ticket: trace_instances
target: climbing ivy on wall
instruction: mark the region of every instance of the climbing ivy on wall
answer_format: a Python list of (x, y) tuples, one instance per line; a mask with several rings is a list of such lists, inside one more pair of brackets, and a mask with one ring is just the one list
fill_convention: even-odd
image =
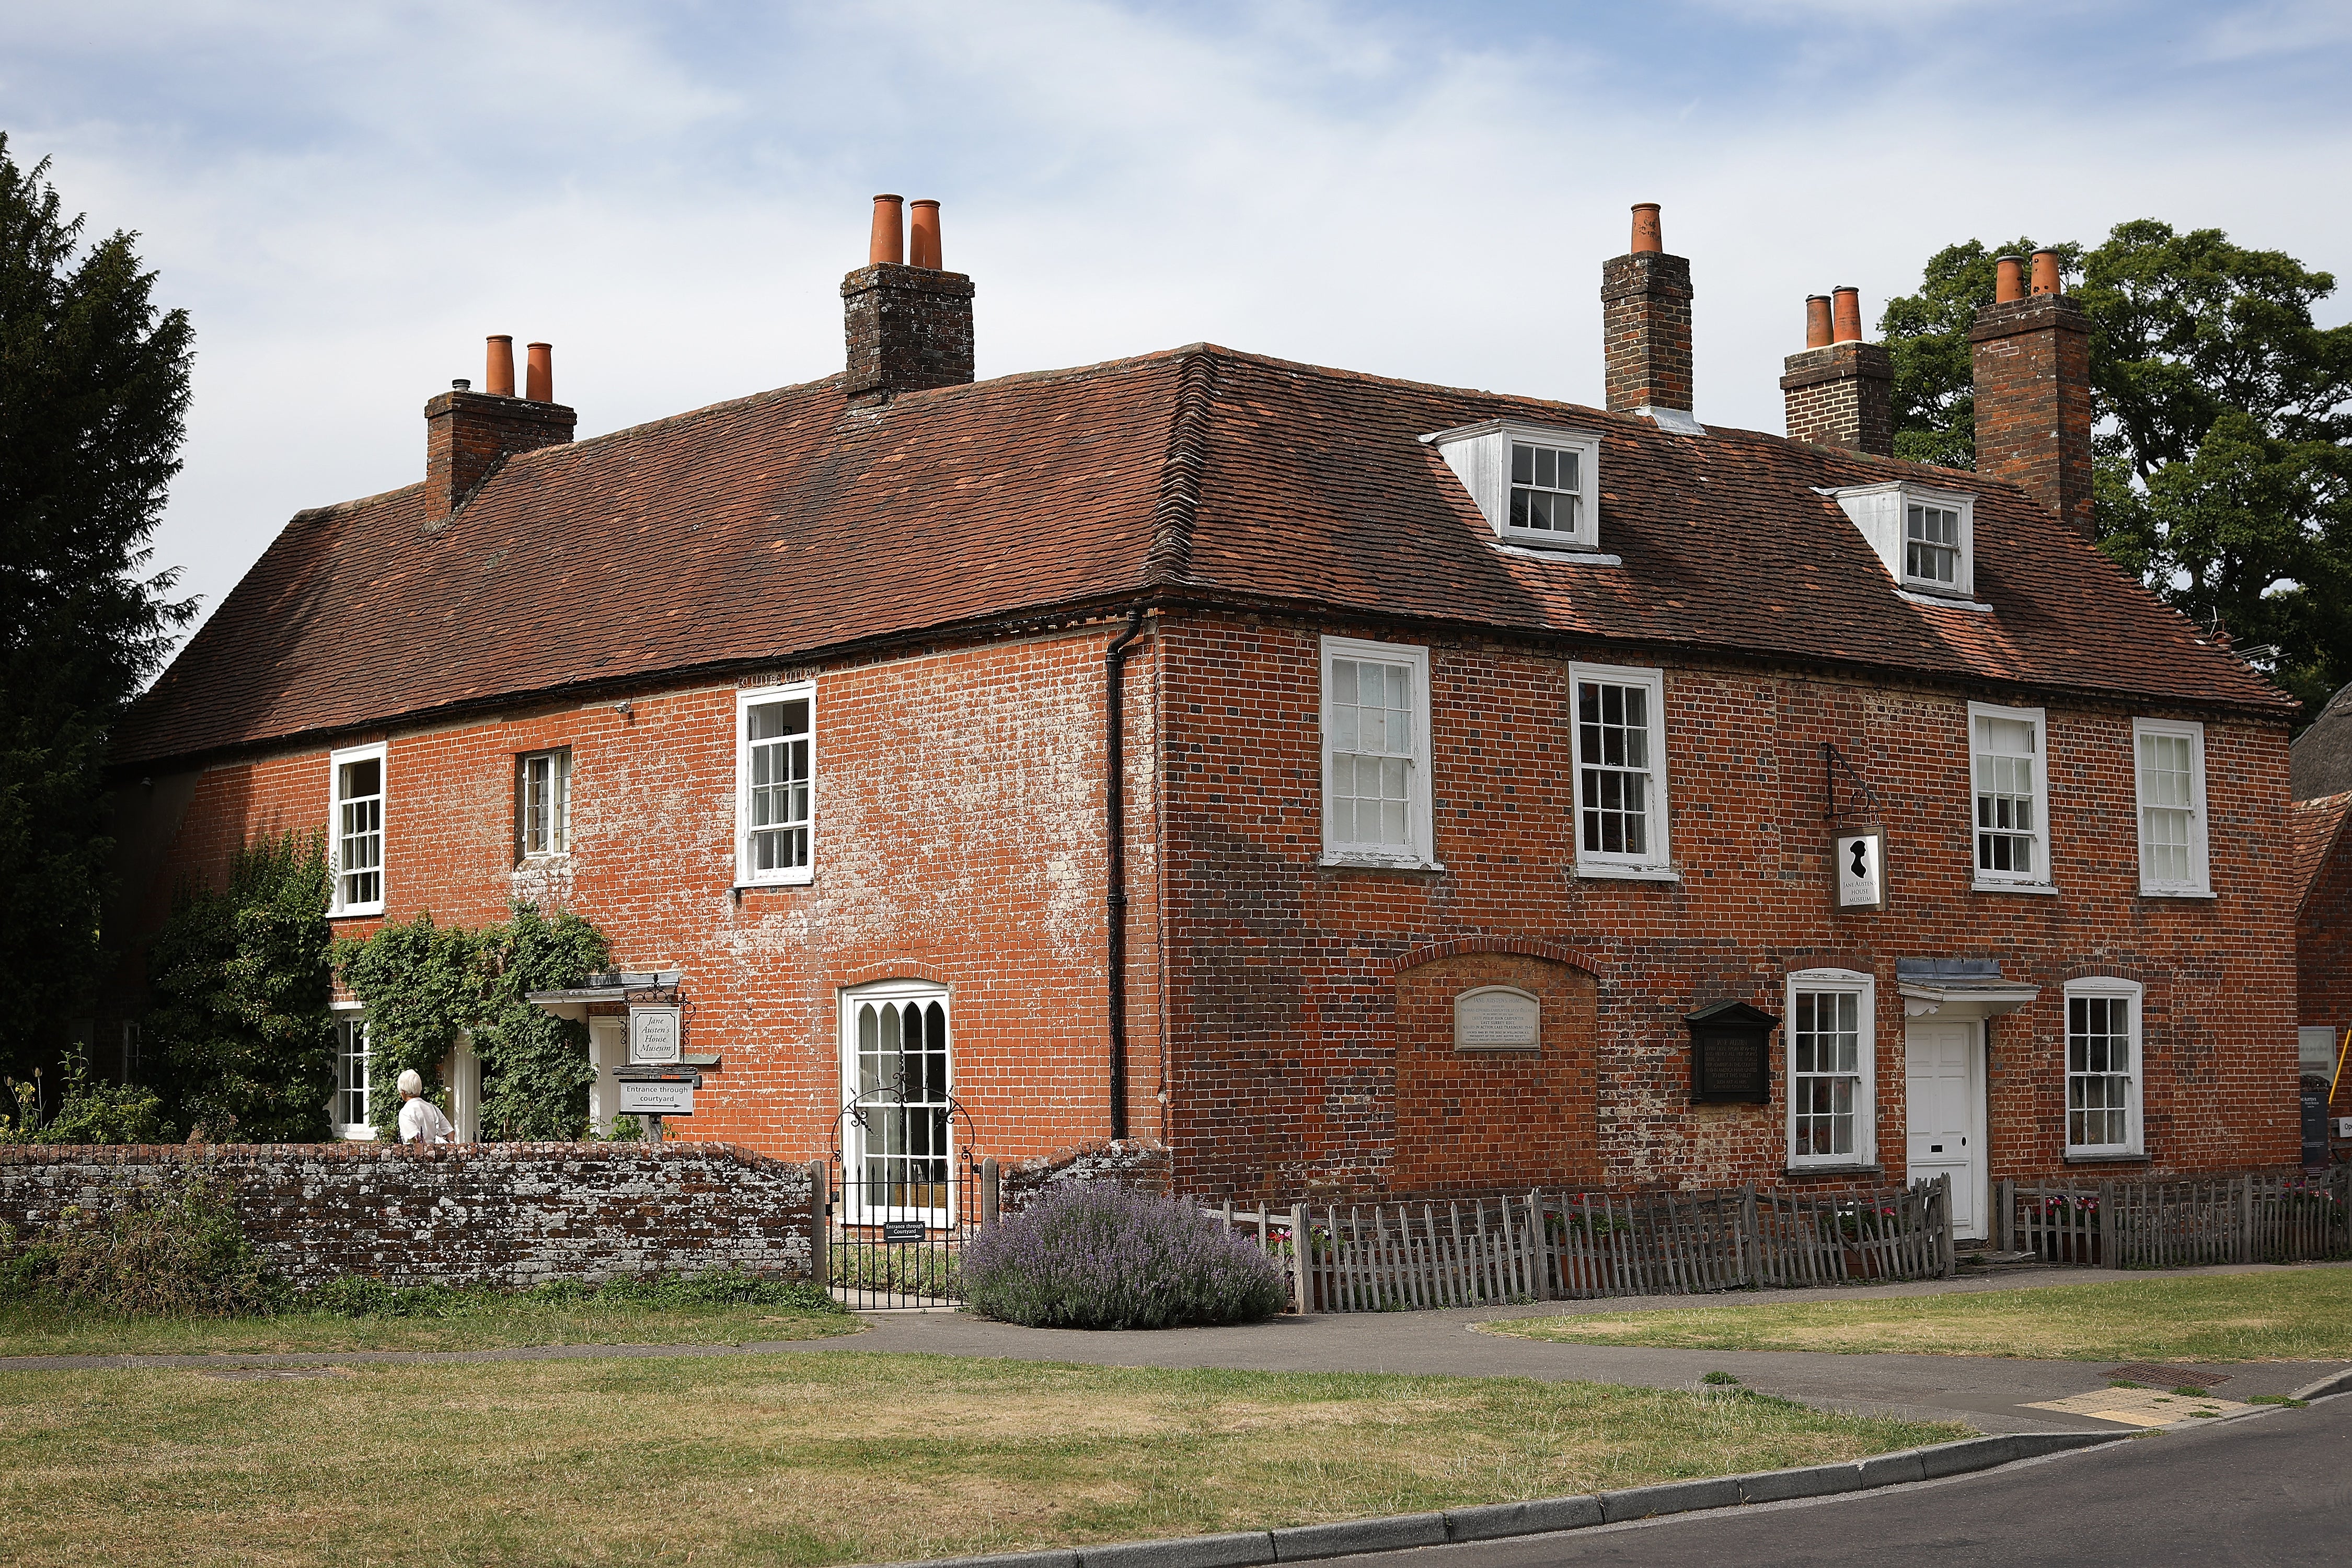
[(397, 1137), (398, 1096), (394, 1087), (402, 1071), (414, 1069), (425, 1079), (428, 1096), (446, 1104), (440, 1064), (465, 1035), (482, 1063), (481, 1136), (494, 1140), (571, 1140), (584, 1132), (593, 1079), (584, 1025), (556, 1017), (527, 1001), (530, 992), (573, 987), (609, 963), (609, 944), (591, 922), (567, 910), (545, 915), (534, 902), (517, 901), (509, 920), (476, 930), (436, 924), (428, 910), (405, 923), (389, 924), (366, 940), (338, 942), (334, 961), (347, 988), (368, 1009), (372, 1120), (382, 1137)]

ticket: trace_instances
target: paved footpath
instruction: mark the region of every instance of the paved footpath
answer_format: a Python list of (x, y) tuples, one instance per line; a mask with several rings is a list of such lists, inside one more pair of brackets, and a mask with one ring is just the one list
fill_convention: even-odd
[[(1692, 1386), (1708, 1371), (1727, 1371), (1749, 1387), (1823, 1406), (1922, 1419), (1960, 1420), (1988, 1434), (2120, 1426), (2027, 1406), (2105, 1387), (2111, 1363), (1955, 1356), (1677, 1350), (1557, 1343), (1476, 1331), (1472, 1325), (1502, 1318), (1642, 1311), (1691, 1307), (1903, 1297), (2147, 1279), (2147, 1274), (2053, 1268), (1959, 1280), (1706, 1298), (1656, 1297), (1437, 1311), (1286, 1317), (1242, 1327), (1124, 1331), (1026, 1329), (948, 1310), (870, 1313), (865, 1331), (832, 1339), (719, 1345), (548, 1346), (485, 1351), (0, 1357), (0, 1371), (257, 1367), (791, 1353), (903, 1352), (1156, 1367), (1215, 1367), (1280, 1372), (1366, 1372), (1593, 1381), (1662, 1387)], [(2340, 1361), (2238, 1363), (2213, 1368), (2203, 1384), (2215, 1396), (2241, 1403), (2252, 1394), (2284, 1394), (2352, 1365)], [(2263, 1272), (2263, 1265), (2181, 1272)]]

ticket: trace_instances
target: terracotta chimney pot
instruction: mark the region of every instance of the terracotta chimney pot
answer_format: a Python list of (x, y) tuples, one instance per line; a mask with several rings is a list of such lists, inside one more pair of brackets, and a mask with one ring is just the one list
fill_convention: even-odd
[(1859, 291), (1856, 286), (1839, 286), (1833, 289), (1833, 323), (1832, 341), (1841, 342), (1860, 342), (1864, 335), (1859, 301)]
[(2036, 250), (2032, 257), (2032, 293), (2035, 295), (2058, 294), (2062, 289), (2059, 256), (2054, 250)]
[(909, 264), (917, 268), (939, 270), (943, 268), (940, 220), (940, 202), (929, 199), (917, 199), (910, 204)]
[(488, 337), (485, 384), (484, 390), (488, 395), (512, 397), (515, 392), (515, 369), (511, 335), (498, 334)]
[(876, 195), (874, 201), (868, 265), (901, 265), (904, 259), (903, 200), (898, 195)]
[(1816, 295), (1807, 296), (1805, 303), (1805, 346), (1809, 349), (1825, 346), (1832, 341), (1832, 303), (1829, 295)]
[(1997, 258), (1996, 302), (2011, 302), (2025, 298), (2025, 259), (2013, 255), (2006, 255)]
[(1644, 203), (1633, 205), (1631, 252), (1636, 254), (1663, 252), (1660, 205), (1655, 203)]
[(545, 342), (530, 342), (527, 346), (526, 386), (525, 396), (529, 401), (542, 403), (553, 403), (551, 385), (551, 345)]

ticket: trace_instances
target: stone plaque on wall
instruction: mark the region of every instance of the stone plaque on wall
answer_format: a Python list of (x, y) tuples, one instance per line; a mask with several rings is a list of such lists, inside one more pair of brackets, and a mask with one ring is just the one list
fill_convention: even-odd
[(1454, 1000), (1454, 1043), (1456, 1050), (1479, 1051), (1536, 1050), (1539, 1047), (1540, 1004), (1537, 996), (1513, 987), (1489, 986), (1461, 992)]

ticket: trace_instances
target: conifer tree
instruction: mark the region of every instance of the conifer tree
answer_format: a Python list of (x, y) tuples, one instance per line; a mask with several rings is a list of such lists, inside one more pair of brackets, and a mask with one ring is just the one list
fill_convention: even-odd
[(0, 973), (39, 993), (40, 1004), (0, 1009), (0, 1063), (17, 1072), (57, 1059), (100, 980), (100, 920), (110, 851), (105, 769), (109, 726), (163, 658), (194, 605), (171, 596), (176, 572), (149, 573), (149, 542), (180, 459), (194, 337), (184, 310), (159, 310), (130, 232), (83, 246), (83, 217), (66, 218), (46, 160), (23, 171), (0, 132)]

